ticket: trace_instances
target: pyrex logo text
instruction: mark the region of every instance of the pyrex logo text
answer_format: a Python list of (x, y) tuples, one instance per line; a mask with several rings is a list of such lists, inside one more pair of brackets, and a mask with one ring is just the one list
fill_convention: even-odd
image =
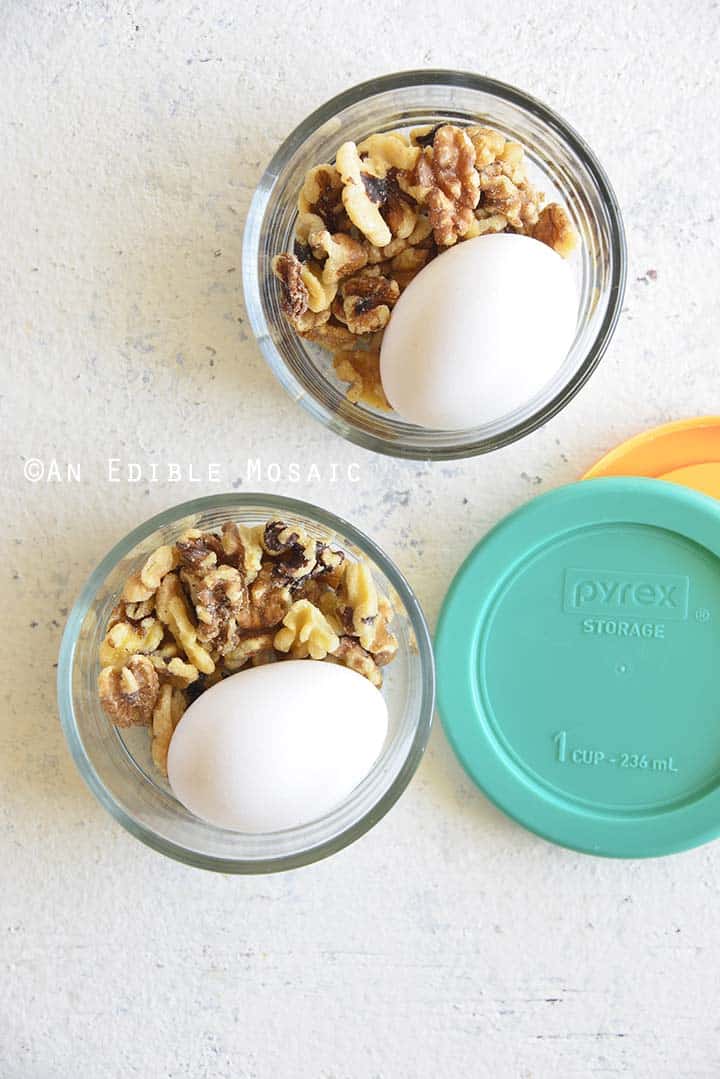
[(566, 612), (600, 615), (609, 613), (655, 617), (670, 620), (682, 621), (688, 619), (689, 577), (667, 574), (569, 569), (565, 574), (563, 607)]

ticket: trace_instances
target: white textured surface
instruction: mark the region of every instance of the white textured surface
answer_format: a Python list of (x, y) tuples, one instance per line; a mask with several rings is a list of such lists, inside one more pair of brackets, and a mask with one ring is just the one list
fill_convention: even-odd
[[(147, 850), (114, 824), (90, 797), (66, 753), (55, 712), (54, 667), (64, 613), (102, 553), (140, 519), (191, 495), (246, 480), (247, 457), (279, 463), (285, 478), (264, 487), (300, 494), (354, 519), (396, 556), (432, 619), (460, 558), (489, 525), (533, 493), (575, 478), (601, 451), (644, 426), (687, 414), (717, 410), (719, 140), (716, 3), (551, 2), (367, 4), (106, 1), (45, 4), (5, 0), (0, 36), (3, 100), (0, 143), (2, 390), (4, 640), (0, 748), (0, 1070), (3, 1079), (167, 1077), (174, 1079), (430, 1079), (436, 1077), (716, 1077), (720, 1072), (716, 961), (720, 942), (720, 844), (649, 864), (599, 861), (554, 848), (514, 826), (488, 805), (463, 776), (438, 728), (418, 777), (396, 808), (363, 840), (322, 865), (269, 879), (235, 879), (187, 869)], [(317, 426), (283, 396), (249, 337), (241, 306), (239, 253), (244, 213), (264, 162), (291, 127), (331, 93), (374, 74), (419, 65), (476, 68), (535, 92), (573, 122), (606, 163), (624, 209), (631, 251), (625, 314), (608, 356), (582, 394), (549, 427), (496, 456), (448, 466), (389, 462), (350, 447)], [(221, 464), (222, 484), (106, 481), (107, 457), (140, 463)], [(81, 462), (81, 483), (28, 483), (22, 478), (23, 458)], [(287, 466), (333, 462), (358, 465), (356, 483), (290, 482)]]

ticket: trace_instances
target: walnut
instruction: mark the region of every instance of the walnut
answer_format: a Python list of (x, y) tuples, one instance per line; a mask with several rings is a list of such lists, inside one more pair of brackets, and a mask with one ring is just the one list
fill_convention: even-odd
[[(134, 620), (140, 620), (143, 616), (142, 611), (149, 613), (152, 609), (151, 601), (164, 575), (173, 568), (175, 556), (173, 548), (164, 544), (149, 555), (141, 569), (129, 577), (124, 586), (122, 594), (122, 598), (129, 607), (127, 608), (128, 616)], [(129, 608), (134, 608), (131, 614)]]
[(496, 159), (500, 163), (503, 174), (518, 186), (527, 183), (527, 179), (524, 149), (518, 142), (507, 141)]
[[(487, 128), (471, 127), (466, 130), (476, 150), (476, 165), (479, 175), (481, 191), (480, 209), (476, 216), (480, 223), (472, 227), (468, 235), (473, 236), (489, 231), (501, 231), (499, 218), (506, 217), (506, 226), (514, 231), (527, 232), (536, 224), (544, 199), (542, 193), (537, 191), (527, 177), (525, 154), (520, 143), (506, 140), (500, 133)], [(482, 223), (483, 218), (494, 219), (491, 225)]]
[(419, 151), (417, 147), (410, 144), (402, 134), (396, 132), (372, 134), (357, 145), (357, 151), (362, 161), (363, 167), (379, 178), (385, 178), (391, 170), (398, 170), (409, 171), (413, 169), (419, 156)]
[[(384, 252), (386, 248), (380, 248), (366, 242), (366, 247), (368, 258), (368, 264), (371, 265), (379, 264), (383, 263), (386, 259)], [(389, 242), (392, 243), (393, 239)]]
[(532, 237), (549, 246), (564, 258), (568, 257), (576, 247), (577, 241), (577, 236), (567, 213), (563, 207), (556, 203), (552, 203), (545, 207), (540, 214), (537, 222), (531, 232)]
[(280, 305), (282, 312), (292, 321), (301, 318), (308, 309), (308, 290), (302, 276), (303, 265), (295, 255), (281, 254), (272, 259), (272, 269), (281, 286)]
[(267, 662), (274, 658), (273, 644), (274, 632), (263, 631), (246, 634), (239, 639), (234, 649), (226, 654), (223, 659), (223, 667), (230, 672), (237, 672), (249, 662), (262, 658)]
[(416, 246), (424, 243), (431, 235), (433, 231), (432, 224), (427, 216), (418, 216), (413, 231), (408, 238), (408, 244), (411, 246)]
[(345, 277), (355, 273), (366, 265), (368, 260), (368, 253), (367, 246), (343, 233), (331, 234), (326, 230), (311, 233), (310, 237), (313, 249), (323, 252), (326, 257), (322, 272), (322, 280), (324, 284), (329, 285), (335, 284)]
[(387, 665), (395, 657), (398, 647), (398, 640), (388, 627), (394, 616), (392, 605), (386, 597), (377, 591), (368, 566), (362, 562), (348, 564), (349, 573), (343, 587), (334, 592), (320, 596), (319, 606), (338, 635), (358, 638), (363, 649), (371, 654), (376, 666)]
[(290, 607), (292, 602), (291, 592), (286, 579), (279, 576), (273, 563), (264, 566), (249, 589), (249, 606), (237, 615), (238, 627), (243, 630), (271, 629), (279, 624)]
[(501, 232), (507, 228), (508, 224), (507, 218), (501, 214), (492, 214), (488, 216), (479, 216), (476, 214), (474, 221), (470, 228), (466, 234), (464, 239), (469, 239), (490, 233), (496, 233)]
[(150, 554), (139, 573), (142, 584), (154, 593), (157, 589), (164, 575), (174, 568), (174, 554), (172, 546), (162, 545)]
[(523, 227), (522, 215), (523, 207), (523, 196), (521, 190), (504, 174), (500, 173), (496, 175), (481, 175), (482, 193), (482, 207), (485, 212), (493, 216), (502, 216), (512, 228), (518, 229)]
[(317, 334), (321, 338), (325, 330), (325, 324), (331, 319), (331, 311), (329, 309), (325, 311), (315, 313), (308, 311), (301, 318), (290, 320), (291, 324), (302, 339), (314, 340)]
[(246, 584), (251, 584), (261, 569), (263, 552), (261, 542), (263, 526), (247, 526), (233, 522), (227, 522), (222, 526), (221, 535), (221, 541), (224, 553), (228, 562), (239, 570)]
[(427, 264), (431, 257), (431, 252), (425, 248), (417, 247), (410, 247), (394, 256), (391, 262), (391, 271), (393, 275), (396, 273), (406, 273), (410, 272), (415, 274)]
[(239, 570), (232, 566), (222, 565), (206, 573), (194, 590), (193, 599), (198, 620), (197, 637), (203, 644), (210, 645), (222, 655), (233, 650), (239, 638), (238, 618), (247, 607), (249, 602), (247, 586)]
[(345, 556), (343, 552), (318, 540), (316, 554), (316, 565), (312, 573), (292, 586), (292, 594), (295, 599), (307, 599), (316, 606), (320, 606), (320, 600), (326, 593), (331, 592), (334, 596), (334, 591), (339, 585), (344, 572)]
[(375, 247), (383, 247), (394, 237), (406, 238), (414, 230), (417, 213), (404, 196), (397, 177), (413, 169), (419, 154), (417, 147), (410, 146), (405, 138), (395, 133), (372, 135), (357, 147), (350, 141), (338, 150), (337, 163), (344, 182), (343, 199), (350, 220)]
[(344, 572), (345, 560), (345, 554), (340, 550), (318, 540), (316, 546), (316, 565), (310, 575), (315, 579), (321, 579), (327, 587), (338, 588)]
[(178, 688), (184, 689), (196, 682), (200, 676), (196, 667), (177, 656), (167, 657), (158, 652), (149, 655), (149, 657), (157, 673), (161, 685), (167, 683)]
[(308, 575), (317, 567), (317, 541), (299, 526), (289, 525), (278, 519), (266, 523), (262, 537), (262, 544), (264, 551), (275, 560), (274, 569), (276, 574), (289, 581), (297, 581)]
[(323, 270), (320, 265), (313, 262), (309, 262), (302, 265), (301, 277), (308, 295), (307, 305), (310, 312), (319, 313), (328, 310), (337, 292), (337, 281), (328, 281), (323, 278)]
[(358, 637), (364, 648), (368, 649), (375, 638), (375, 625), (378, 615), (378, 594), (370, 569), (366, 563), (348, 561), (342, 581), (338, 590), (339, 610), (344, 606), (347, 610), (341, 617), (345, 619), (349, 616), (353, 634)]
[(442, 124), (436, 125), (425, 125), (412, 129), (409, 134), (410, 143), (415, 146), (424, 148), (432, 145), (435, 135)]
[(300, 213), (295, 223), (295, 236), (294, 255), (301, 262), (308, 262), (312, 256), (320, 262), (324, 258), (324, 252), (319, 248), (314, 248), (310, 242), (310, 236), (327, 231), (325, 223), (321, 217), (312, 213)]
[(390, 242), (392, 235), (389, 227), (383, 218), (379, 206), (387, 196), (387, 186), (385, 178), (379, 177), (364, 167), (354, 142), (346, 142), (338, 150), (336, 160), (337, 168), (343, 181), (342, 200), (350, 220), (374, 246), (383, 247)]
[(165, 626), (165, 634), (155, 654), (166, 660), (178, 656), (179, 652), (177, 644), (171, 634), (168, 632)]
[(181, 688), (176, 688), (169, 684), (165, 684), (160, 689), (155, 706), (152, 712), (152, 732), (151, 753), (153, 762), (160, 773), (167, 776), (167, 758), (169, 746), (175, 729), (187, 706), (187, 699)]
[(108, 632), (99, 649), (99, 659), (102, 667), (122, 668), (132, 655), (152, 653), (159, 646), (164, 634), (163, 626), (157, 619), (150, 617), (142, 620), (138, 625), (127, 622), (116, 623)]
[(365, 350), (357, 349), (350, 351), (341, 351), (334, 354), (333, 367), (338, 378), (342, 381), (350, 384), (345, 397), (352, 403), (361, 403), (385, 412), (390, 408), (381, 383), (379, 362), (380, 355), (378, 350)]
[(334, 662), (347, 667), (366, 677), (370, 682), (378, 688), (382, 687), (383, 677), (374, 659), (358, 642), (355, 638), (346, 635), (340, 637), (338, 648), (326, 658), (328, 662)]
[(198, 641), (197, 629), (191, 619), (187, 600), (178, 576), (174, 572), (165, 576), (158, 590), (156, 602), (158, 618), (167, 626), (178, 645), (185, 653), (189, 661), (202, 673), (209, 674), (214, 671), (215, 665), (209, 653)]
[[(125, 601), (121, 599), (114, 605), (108, 618), (107, 625), (108, 630), (120, 622), (127, 620), (127, 605)], [(135, 606), (133, 603), (131, 606)]]
[(487, 217), (501, 215), (506, 218), (508, 226), (514, 231), (526, 232), (536, 224), (545, 197), (526, 178), (516, 182), (508, 172), (502, 162), (497, 162), (480, 171), (481, 199), (477, 217)]
[(215, 567), (223, 556), (223, 550), (220, 538), (212, 532), (205, 532), (195, 529), (189, 529), (180, 536), (176, 542), (175, 547), (178, 565), (196, 575), (200, 575)]
[(296, 255), (279, 255), (273, 261), (273, 271), (281, 285), (281, 309), (296, 330), (301, 331), (314, 325), (314, 320), (307, 318), (308, 313), (318, 314), (328, 309), (335, 295), (336, 287), (334, 283), (324, 282), (322, 278), (322, 268), (314, 262), (301, 262)]
[(321, 164), (308, 171), (298, 201), (298, 209), (301, 214), (311, 213), (319, 217), (327, 229), (332, 232), (337, 231), (344, 213), (341, 195), (342, 191), (342, 179), (337, 169), (331, 165)]
[(394, 615), (393, 607), (384, 595), (378, 593), (378, 615), (374, 622), (372, 640), (367, 640), (364, 646), (372, 655), (375, 662), (378, 666), (385, 666), (393, 660), (398, 650), (398, 642), (396, 636), (389, 630), (389, 625)]
[(304, 339), (331, 351), (356, 348), (358, 344), (358, 337), (345, 326), (340, 324), (337, 320), (333, 321), (329, 320), (331, 312), (328, 312), (328, 320), (321, 324), (302, 332), (300, 336)]
[(544, 193), (537, 190), (527, 181), (518, 185), (521, 198), (520, 223), (518, 230), (526, 234), (531, 234), (532, 228), (536, 225), (545, 202)]
[(390, 311), (399, 297), (399, 288), (394, 281), (380, 274), (377, 267), (372, 267), (343, 282), (340, 287), (344, 318), (351, 333), (358, 334), (374, 333), (386, 326), (390, 317)]
[(419, 200), (427, 209), (436, 243), (442, 246), (450, 246), (465, 235), (473, 221), (473, 211), (478, 203), (480, 192), (480, 181), (475, 166), (475, 150), (469, 137), (463, 130), (453, 125), (444, 125), (437, 130), (432, 145), (422, 152), (410, 177), (411, 188), (422, 194)]
[(413, 232), (417, 223), (418, 215), (407, 200), (403, 197), (398, 188), (397, 192), (391, 189), (383, 209), (383, 216), (390, 229), (392, 236), (400, 240), (408, 238)]
[(108, 666), (101, 671), (98, 680), (98, 687), (100, 699), (103, 709), (117, 727), (128, 727), (136, 724), (149, 725), (159, 690), (158, 676), (152, 663), (147, 656), (136, 655), (129, 658), (126, 664), (119, 669)]
[(337, 590), (324, 590), (318, 594), (316, 604), (325, 616), (334, 632), (339, 636), (352, 634), (354, 630), (352, 619), (352, 610), (346, 606), (342, 604)]
[(334, 652), (339, 645), (339, 640), (320, 610), (305, 599), (300, 599), (292, 605), (283, 620), (283, 628), (278, 631), (274, 638), (274, 646), (279, 652), (290, 653), (295, 658), (311, 658), (317, 660), (325, 659), (328, 654)]
[(195, 682), (199, 676), (197, 668), (178, 657), (172, 657), (167, 664), (167, 670), (170, 682), (174, 687), (183, 689)]
[(492, 164), (503, 153), (506, 140), (501, 133), (493, 129), (477, 126), (470, 126), (465, 130), (475, 149), (476, 158), (475, 163), (478, 170)]
[(393, 239), (380, 253), (384, 257), (379, 261), (384, 262), (393, 258), (397, 255), (403, 252), (410, 246), (407, 238), (398, 238)]
[(141, 579), (139, 571), (130, 576), (126, 581), (123, 588), (122, 599), (128, 603), (142, 603), (152, 598), (154, 590), (144, 585)]
[(132, 622), (139, 623), (153, 614), (155, 606), (153, 597), (149, 599), (141, 602), (124, 604), (124, 619)]
[(148, 599), (140, 602), (130, 602), (120, 599), (113, 608), (107, 622), (107, 630), (121, 622), (129, 622), (138, 625), (147, 618), (153, 615), (155, 607), (154, 595)]
[(404, 238), (396, 237), (382, 249), (373, 249), (368, 261), (372, 264), (382, 263), (387, 260), (392, 260), (409, 249), (412, 248), (419, 252), (424, 251), (423, 264), (437, 253), (434, 241), (432, 237), (432, 227), (428, 217), (420, 216), (416, 219), (416, 224), (409, 236)]
[(328, 593), (332, 592), (332, 588), (320, 577), (309, 576), (292, 589), (293, 602), (301, 599), (305, 599), (315, 606), (319, 608), (323, 597)]

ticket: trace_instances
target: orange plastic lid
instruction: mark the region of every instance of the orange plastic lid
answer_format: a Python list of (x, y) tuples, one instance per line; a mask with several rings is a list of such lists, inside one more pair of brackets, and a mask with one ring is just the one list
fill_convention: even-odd
[(641, 476), (660, 479), (688, 487), (707, 495), (720, 499), (720, 416), (706, 416), (671, 423), (651, 429), (626, 441), (605, 455), (584, 475), (583, 479), (614, 476)]

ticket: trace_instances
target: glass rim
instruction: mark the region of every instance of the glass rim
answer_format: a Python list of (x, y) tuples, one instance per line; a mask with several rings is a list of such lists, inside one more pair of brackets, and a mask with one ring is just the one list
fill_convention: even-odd
[[(427, 620), (409, 583), (394, 563), (375, 542), (349, 522), (324, 508), (294, 498), (260, 492), (228, 492), (193, 499), (168, 508), (142, 522), (115, 544), (86, 580), (68, 616), (60, 645), (57, 676), (57, 694), (61, 726), (73, 759), (83, 780), (102, 807), (131, 834), (151, 848), (184, 864), (227, 874), (262, 874), (284, 871), (315, 862), (337, 852), (362, 836), (389, 811), (409, 784), (424, 754), (431, 730), (435, 706), (435, 672), (433, 651)], [(421, 703), (410, 748), (395, 778), (379, 800), (351, 825), (329, 840), (290, 854), (254, 859), (238, 859), (202, 854), (157, 834), (150, 828), (136, 820), (119, 804), (103, 782), (85, 749), (76, 719), (73, 692), (73, 674), (77, 641), (80, 629), (102, 584), (120, 560), (156, 531), (184, 517), (230, 505), (239, 507), (259, 506), (291, 512), (323, 525), (358, 548), (376, 563), (400, 598), (415, 635), (420, 662), (421, 682)]]
[[(514, 86), (477, 73), (446, 69), (413, 69), (368, 80), (340, 92), (309, 114), (283, 141), (264, 170), (251, 201), (245, 225), (242, 255), (244, 297), (250, 324), (259, 347), (269, 367), (289, 395), (321, 423), (353, 444), (390, 457), (417, 460), (451, 460), (473, 457), (502, 448), (526, 436), (546, 424), (574, 398), (596, 370), (612, 338), (621, 313), (627, 277), (627, 243), (618, 199), (602, 164), (579, 133), (550, 107)], [(528, 416), (497, 433), (463, 444), (410, 446), (364, 430), (340, 417), (314, 398), (291, 371), (273, 341), (261, 299), (258, 266), (260, 251), (260, 227), (279, 173), (313, 132), (346, 108), (389, 91), (424, 86), (451, 86), (485, 93), (524, 110), (547, 125), (565, 143), (587, 171), (596, 186), (607, 215), (609, 251), (612, 272), (608, 290), (608, 305), (594, 340), (578, 368), (552, 398)]]

